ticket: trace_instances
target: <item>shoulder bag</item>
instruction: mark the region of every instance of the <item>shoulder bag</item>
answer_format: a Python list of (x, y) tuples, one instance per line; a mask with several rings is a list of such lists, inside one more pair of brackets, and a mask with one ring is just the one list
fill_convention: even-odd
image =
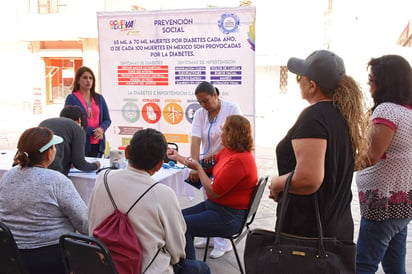
[(324, 237), (322, 227), (319, 210), (317, 193), (313, 194), (313, 204), (316, 215), (316, 220), (319, 238), (311, 238), (288, 234), (280, 232), (285, 214), (288, 201), (288, 193), (293, 172), (292, 172), (287, 179), (282, 198), (284, 202), (279, 214), (279, 218), (274, 231), (259, 229), (252, 230), (248, 233), (245, 246), (244, 259), (246, 274), (262, 274), (279, 273), (286, 274), (323, 273), (327, 274), (342, 273), (355, 273), (356, 245), (352, 242), (339, 241), (336, 238)]

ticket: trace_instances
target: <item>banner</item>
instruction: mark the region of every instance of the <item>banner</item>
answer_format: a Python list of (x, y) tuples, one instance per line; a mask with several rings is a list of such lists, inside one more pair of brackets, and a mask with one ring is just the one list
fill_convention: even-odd
[(128, 144), (131, 137), (137, 130), (150, 127), (155, 128), (164, 133), (168, 141), (177, 143), (183, 155), (189, 154), (190, 144), (191, 125), (194, 113), (200, 107), (194, 94), (195, 87), (202, 81), (209, 81), (221, 91), (220, 99), (235, 102), (239, 105), (243, 113), (251, 122), (254, 129), (255, 119), (255, 83), (255, 16), (256, 12), (254, 7), (232, 8), (177, 10), (127, 12), (98, 12), (98, 23), (101, 89), (109, 108), (112, 124), (106, 133), (111, 149)]

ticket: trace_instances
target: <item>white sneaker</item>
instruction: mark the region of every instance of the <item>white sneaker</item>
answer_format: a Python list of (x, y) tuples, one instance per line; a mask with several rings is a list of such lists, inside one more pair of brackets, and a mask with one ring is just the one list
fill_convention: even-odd
[[(206, 246), (207, 238), (202, 238), (200, 239), (196, 242), (194, 244), (195, 248), (202, 249), (204, 249)], [(213, 238), (210, 238), (209, 245), (209, 247), (213, 247), (214, 245), (214, 243)]]
[(229, 252), (233, 249), (225, 250), (221, 250), (214, 248), (209, 255), (209, 257), (214, 259), (222, 257), (225, 253)]

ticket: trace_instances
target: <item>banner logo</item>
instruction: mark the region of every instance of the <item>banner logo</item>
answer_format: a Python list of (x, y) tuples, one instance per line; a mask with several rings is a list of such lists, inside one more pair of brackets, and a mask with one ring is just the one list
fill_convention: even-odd
[(110, 20), (109, 22), (109, 26), (111, 30), (122, 31), (128, 31), (133, 30), (136, 24), (136, 20)]
[(239, 17), (236, 15), (231, 13), (231, 14), (226, 13), (221, 15), (221, 19), (218, 21), (218, 25), (222, 32), (226, 34), (232, 33), (233, 32), (237, 32), (240, 22)]

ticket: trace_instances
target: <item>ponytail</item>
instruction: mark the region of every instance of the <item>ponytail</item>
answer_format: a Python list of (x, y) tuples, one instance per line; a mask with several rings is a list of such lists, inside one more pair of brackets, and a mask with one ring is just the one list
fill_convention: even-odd
[(333, 94), (332, 98), (335, 105), (338, 107), (344, 118), (348, 127), (352, 145), (353, 155), (355, 162), (355, 170), (358, 170), (366, 166), (367, 160), (367, 153), (369, 142), (367, 135), (368, 122), (368, 118), (365, 111), (365, 106), (363, 98), (363, 94), (359, 86), (351, 76), (344, 76), (340, 81), (338, 87)]

